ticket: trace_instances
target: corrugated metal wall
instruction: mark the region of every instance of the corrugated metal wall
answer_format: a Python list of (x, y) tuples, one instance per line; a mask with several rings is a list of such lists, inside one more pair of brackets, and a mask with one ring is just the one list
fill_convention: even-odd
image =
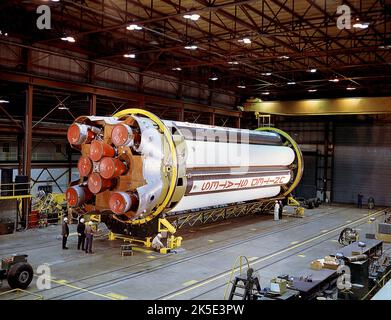
[(308, 198), (312, 198), (316, 197), (317, 192), (316, 183), (316, 160), (317, 162), (316, 154), (312, 153), (307, 153), (303, 152), (304, 162), (304, 171), (302, 179), (295, 191), (295, 196), (300, 197)]
[(364, 205), (369, 197), (374, 197), (376, 205), (384, 205), (391, 206), (391, 126), (383, 125), (357, 125), (337, 125), (335, 135), (336, 139), (335, 143), (334, 166), (333, 201), (345, 203), (356, 203), (358, 191), (364, 195)]

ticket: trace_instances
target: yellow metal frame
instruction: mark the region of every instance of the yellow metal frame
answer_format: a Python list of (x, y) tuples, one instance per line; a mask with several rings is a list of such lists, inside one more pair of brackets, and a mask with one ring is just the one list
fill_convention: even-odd
[(126, 109), (119, 112), (113, 115), (113, 116), (118, 118), (129, 115), (144, 115), (155, 123), (162, 132), (168, 143), (170, 150), (172, 158), (172, 165), (171, 176), (170, 180), (169, 189), (164, 200), (156, 209), (152, 214), (142, 219), (130, 221), (124, 221), (120, 220), (114, 216), (114, 218), (122, 222), (134, 225), (140, 225), (146, 223), (150, 221), (155, 217), (159, 215), (166, 207), (166, 206), (170, 201), (174, 193), (177, 179), (178, 177), (178, 163), (177, 154), (174, 142), (169, 130), (161, 120), (157, 116), (150, 112), (145, 110), (133, 108), (134, 109)]
[(272, 127), (261, 127), (256, 129), (258, 131), (263, 131), (274, 132), (280, 135), (286, 139), (290, 143), (293, 148), (297, 158), (297, 174), (292, 184), (282, 195), (284, 196), (288, 196), (296, 187), (299, 183), (302, 177), (304, 168), (303, 157), (302, 153), (300, 149), (295, 141), (289, 134), (282, 130)]
[[(160, 249), (160, 253), (165, 254), (169, 252), (169, 250), (175, 249), (181, 247), (182, 242), (183, 238), (181, 237), (176, 237), (173, 235), (176, 231), (176, 229), (168, 220), (164, 219), (159, 219), (158, 224), (158, 232), (166, 232), (171, 233), (171, 236), (167, 237), (167, 247)], [(125, 241), (133, 242), (142, 244), (145, 248), (152, 248), (152, 237), (146, 237), (145, 240), (128, 236), (116, 234), (110, 231), (107, 238), (112, 241), (112, 240), (121, 239)]]

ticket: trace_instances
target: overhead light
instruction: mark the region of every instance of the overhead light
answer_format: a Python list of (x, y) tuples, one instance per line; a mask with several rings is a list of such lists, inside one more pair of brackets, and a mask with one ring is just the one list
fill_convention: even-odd
[(9, 101), (8, 100), (0, 99), (0, 103), (9, 103)]
[(290, 57), (285, 55), (283, 55), (278, 58), (282, 59), (286, 59), (284, 60), (290, 59)]
[(338, 78), (332, 78), (334, 79), (330, 79), (329, 82), (333, 82), (336, 83), (340, 81)]
[(198, 47), (195, 45), (186, 45), (184, 48), (188, 50), (196, 50)]
[(313, 93), (313, 92), (317, 92), (317, 89), (309, 89), (308, 92)]
[(183, 69), (179, 67), (173, 67), (172, 70), (175, 71), (180, 71)]
[(244, 39), (240, 39), (237, 41), (245, 44), (251, 44), (251, 39), (249, 38), (242, 38)]
[(218, 77), (214, 75), (210, 77), (209, 80), (213, 81), (217, 81), (218, 79)]
[(262, 92), (262, 95), (270, 95), (270, 92)]
[(0, 37), (2, 35), (7, 37), (8, 35), (8, 33), (1, 30), (0, 31)]
[(351, 91), (356, 90), (356, 88), (354, 87), (347, 87), (346, 90)]
[(293, 81), (290, 82), (288, 82), (287, 85), (294, 85), (297, 83)]
[(185, 14), (183, 17), (183, 18), (188, 19), (195, 21), (197, 21), (200, 17), (200, 15), (198, 14)]
[(136, 57), (136, 55), (134, 54), (124, 54), (123, 57), (128, 58), (132, 58), (132, 59)]
[(136, 24), (132, 24), (128, 26), (127, 27), (126, 29), (131, 31), (138, 30), (142, 30), (142, 27)]
[(262, 73), (263, 76), (270, 76), (273, 74), (270, 72), (265, 72), (267, 73)]
[(236, 61), (229, 61), (228, 64), (233, 65), (237, 65), (240, 63)]
[(246, 87), (245, 85), (239, 85), (236, 87), (243, 89), (247, 88)]
[(314, 73), (318, 72), (317, 71), (317, 69), (315, 68), (310, 68), (312, 69), (308, 69), (307, 72)]
[(378, 47), (380, 48), (378, 49), (391, 49), (391, 45), (382, 45)]
[(53, 2), (59, 2), (61, 0), (50, 0)]
[(369, 22), (361, 22), (359, 18), (357, 18), (355, 23), (353, 24), (353, 28), (362, 29), (367, 29), (369, 26)]
[(61, 104), (58, 108), (60, 110), (69, 110), (69, 108), (64, 105)]
[(62, 37), (61, 40), (66, 41), (73, 43), (75, 42), (75, 38), (71, 36), (66, 36), (68, 37)]

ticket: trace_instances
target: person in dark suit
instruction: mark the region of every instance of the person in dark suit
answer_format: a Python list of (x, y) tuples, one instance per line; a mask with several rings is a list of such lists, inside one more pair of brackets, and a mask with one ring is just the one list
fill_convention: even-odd
[(86, 227), (84, 222), (85, 222), (84, 218), (81, 218), (79, 221), (78, 226), (77, 224), (78, 242), (77, 249), (80, 250), (80, 246), (84, 252), (85, 250), (85, 238), (86, 240), (85, 229)]
[(93, 222), (91, 221), (89, 221), (88, 224), (85, 229), (86, 240), (86, 244), (85, 251), (87, 253), (93, 254), (92, 249), (93, 236), (95, 232), (95, 231), (93, 228)]
[(69, 248), (65, 245), (67, 244), (67, 240), (69, 235), (68, 218), (66, 216), (63, 220), (62, 227), (62, 248), (63, 250), (67, 250)]
[(363, 204), (363, 196), (360, 191), (358, 194), (358, 199), (357, 206), (358, 208), (362, 208)]

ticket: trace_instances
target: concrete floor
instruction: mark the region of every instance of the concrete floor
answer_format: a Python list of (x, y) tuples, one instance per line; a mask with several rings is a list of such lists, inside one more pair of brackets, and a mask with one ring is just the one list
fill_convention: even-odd
[[(69, 250), (61, 250), (60, 226), (53, 226), (43, 229), (30, 230), (10, 235), (0, 236), (0, 258), (16, 253), (25, 253), (29, 255), (29, 260), (35, 271), (39, 264), (49, 264), (51, 271), (51, 289), (38, 290), (34, 279), (28, 291), (42, 296), (46, 299), (73, 299), (77, 300), (90, 299), (114, 300), (131, 299), (199, 299), (216, 300), (223, 299), (233, 264), (238, 256), (246, 256), (261, 278), (261, 287), (268, 286), (271, 278), (283, 274), (299, 276), (312, 274), (315, 281), (317, 277), (316, 272), (308, 268), (311, 261), (337, 252), (340, 247), (337, 241), (340, 232), (346, 225), (360, 230), (361, 239), (365, 238), (365, 233), (375, 233), (375, 225), (368, 223), (368, 210), (344, 206), (324, 206), (313, 210), (306, 210), (306, 217), (302, 219), (287, 217), (278, 222), (272, 221), (272, 216), (255, 216), (238, 218), (214, 224), (181, 231), (184, 238), (183, 247), (175, 254), (162, 255), (144, 250), (137, 250), (132, 257), (121, 257), (120, 250), (121, 240), (109, 241), (105, 238), (94, 240), (94, 254), (90, 255), (76, 250), (77, 236), (71, 234), (68, 244)], [(1, 295), (9, 289), (5, 281), (0, 292), (0, 299), (35, 299), (33, 295), (9, 293)], [(76, 232), (73, 224), (70, 228), (71, 233)], [(391, 246), (385, 243), (385, 250), (390, 250)], [(382, 219), (384, 215), (378, 214), (378, 221)]]

